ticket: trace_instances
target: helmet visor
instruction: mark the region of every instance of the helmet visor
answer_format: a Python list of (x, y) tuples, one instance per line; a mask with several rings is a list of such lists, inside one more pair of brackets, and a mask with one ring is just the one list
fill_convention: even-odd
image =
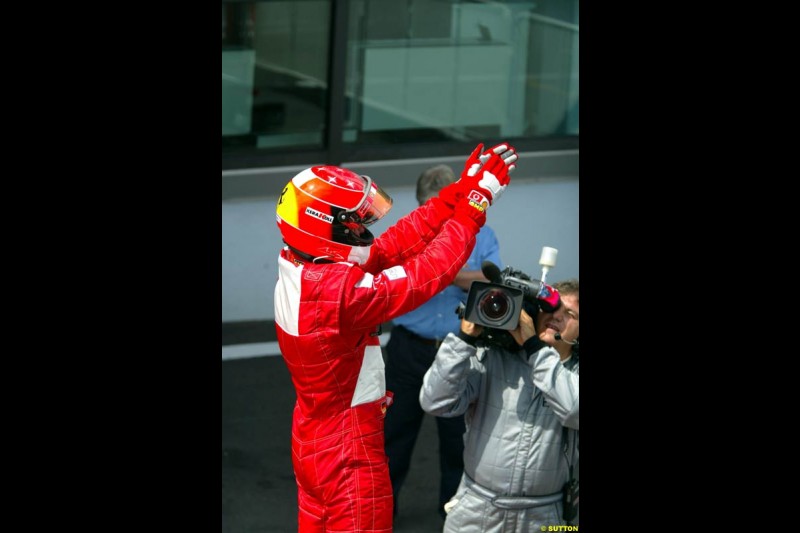
[(340, 216), (343, 223), (348, 224), (360, 224), (366, 226), (373, 224), (384, 216), (391, 209), (393, 201), (391, 197), (376, 184), (372, 180), (369, 176), (362, 175), (366, 182), (364, 197), (358, 205), (353, 209), (344, 211)]

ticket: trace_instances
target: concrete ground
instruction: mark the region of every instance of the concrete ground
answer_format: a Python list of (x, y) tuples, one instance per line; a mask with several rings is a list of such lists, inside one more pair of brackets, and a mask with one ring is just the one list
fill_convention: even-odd
[[(291, 461), (291, 416), (295, 395), (289, 375), (280, 355), (222, 360), (222, 533), (295, 533), (297, 529), (297, 507), (296, 488)], [(415, 448), (412, 467), (400, 497), (400, 513), (395, 521), (394, 532), (399, 533), (440, 533), (443, 523), (436, 509), (438, 489), (438, 442), (433, 417), (426, 416)]]

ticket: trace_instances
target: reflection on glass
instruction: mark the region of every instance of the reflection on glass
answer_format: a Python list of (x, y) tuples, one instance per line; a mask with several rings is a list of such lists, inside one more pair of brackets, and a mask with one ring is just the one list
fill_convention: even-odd
[(539, 2), (481, 2), (453, 0), (357, 0), (350, 3), (346, 88), (348, 102), (344, 142), (403, 142), (409, 140), (440, 139), (470, 140), (491, 137), (546, 137), (578, 134), (578, 0), (554, 0)]
[(346, 36), (344, 98), (344, 124), (330, 124), (332, 132), (341, 128), (345, 146), (428, 141), (541, 138), (579, 135), (578, 47), (579, 43), (579, 0), (509, 1), (459, 0), (351, 0), (347, 2), (347, 24), (331, 29), (332, 0), (222, 1), (222, 154), (262, 154), (281, 147), (326, 149), (328, 90), (332, 37)]
[(326, 115), (330, 17), (330, 0), (308, 0), (304, 1), (222, 2), (222, 125), (223, 153), (269, 147), (292, 146), (322, 147)]

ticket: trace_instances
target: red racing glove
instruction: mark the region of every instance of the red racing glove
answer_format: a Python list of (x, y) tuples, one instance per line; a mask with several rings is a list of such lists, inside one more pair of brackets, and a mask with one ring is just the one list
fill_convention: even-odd
[(467, 175), (458, 181), (465, 193), (465, 198), (457, 201), (454, 211), (454, 218), (469, 225), (468, 219), (476, 225), (478, 231), (486, 222), (486, 210), (502, 193), (506, 188), (510, 180), (509, 176), (510, 168), (517, 157), (512, 147), (510, 149), (505, 145), (500, 145), (481, 156), (487, 156), (474, 176)]
[(439, 198), (449, 207), (453, 209), (465, 195), (469, 193), (475, 185), (472, 180), (491, 157), (495, 154), (499, 155), (508, 168), (501, 179), (505, 183), (495, 186), (494, 181), (490, 180), (483, 184), (477, 185), (491, 192), (489, 199), (489, 205), (504, 191), (508, 181), (508, 175), (517, 167), (513, 164), (518, 158), (514, 148), (504, 143), (495, 146), (482, 153), (484, 144), (480, 143), (473, 151), (466, 161), (459, 180), (445, 187), (439, 191)]
[(484, 206), (467, 199), (462, 199), (456, 206), (454, 212), (453, 219), (456, 220), (470, 228), (476, 235), (486, 221), (486, 214)]
[(464, 169), (459, 179), (443, 188), (439, 191), (438, 196), (450, 209), (454, 209), (459, 202), (464, 197), (465, 193), (463, 187), (462, 179), (466, 176), (470, 168), (474, 167), (477, 169), (482, 163), (480, 159), (484, 145), (481, 142), (473, 151), (466, 161)]
[[(485, 153), (481, 156), (484, 160), (473, 176), (468, 174), (459, 181), (466, 195), (476, 202), (482, 202), (485, 198), (487, 205), (492, 205), (504, 192), (510, 181), (510, 173), (516, 168), (513, 164), (518, 158), (514, 148), (505, 144), (501, 144)], [(482, 199), (476, 193), (484, 197)]]
[(464, 171), (462, 173), (462, 177), (470, 177), (475, 176), (480, 168), (490, 157), (492, 153), (496, 154), (501, 156), (509, 167), (509, 174), (517, 167), (513, 164), (518, 158), (513, 147), (505, 143), (501, 143), (487, 150), (476, 157), (476, 152), (483, 147), (479, 145), (467, 161)]
[(484, 154), (483, 149), (484, 145), (481, 142), (473, 151), (466, 161), (462, 172), (460, 178), (463, 178), (473, 176), (488, 157), (489, 149)]

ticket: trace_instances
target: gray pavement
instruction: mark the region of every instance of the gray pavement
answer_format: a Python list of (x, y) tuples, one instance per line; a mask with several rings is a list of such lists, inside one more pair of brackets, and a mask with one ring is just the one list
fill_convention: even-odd
[[(287, 369), (279, 355), (222, 361), (222, 533), (291, 533), (297, 531), (297, 505), (296, 488), (291, 461), (291, 416), (295, 395)], [(438, 442), (433, 417), (426, 416), (415, 449), (411, 469), (400, 497), (399, 512), (394, 528), (395, 533), (440, 533), (443, 522), (436, 511), (438, 488)]]

